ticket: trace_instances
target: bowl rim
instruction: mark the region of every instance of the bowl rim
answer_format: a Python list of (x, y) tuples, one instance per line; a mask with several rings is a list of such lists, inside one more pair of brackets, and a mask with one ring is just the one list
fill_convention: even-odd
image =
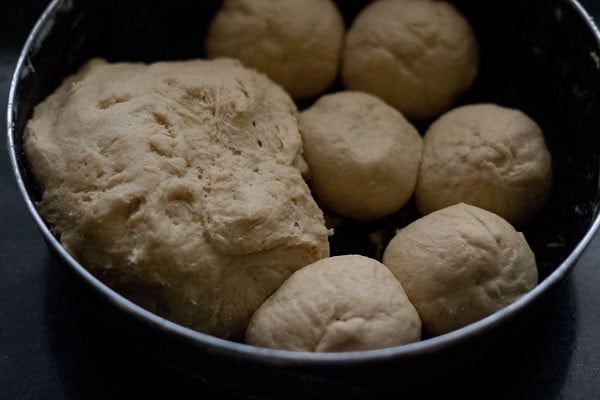
[[(90, 286), (94, 289), (111, 305), (150, 328), (175, 335), (184, 343), (202, 350), (219, 353), (226, 356), (232, 356), (270, 365), (327, 366), (374, 363), (421, 356), (464, 343), (503, 324), (526, 308), (545, 292), (559, 285), (575, 264), (600, 227), (600, 214), (596, 213), (594, 220), (584, 236), (564, 261), (548, 276), (533, 289), (510, 305), (483, 319), (451, 332), (418, 342), (399, 346), (373, 350), (332, 353), (321, 353), (299, 352), (262, 348), (215, 337), (180, 325), (147, 311), (110, 288), (95, 277), (67, 252), (53, 234), (37, 210), (34, 202), (29, 195), (20, 168), (15, 142), (16, 131), (16, 97), (22, 76), (33, 70), (28, 56), (35, 48), (43, 43), (53, 23), (53, 19), (62, 8), (73, 7), (73, 0), (53, 0), (39, 18), (29, 35), (19, 57), (10, 86), (7, 111), (7, 124), (8, 150), (13, 171), (17, 184), (28, 210), (49, 246)], [(597, 48), (600, 48), (600, 32), (590, 15), (577, 0), (564, 0), (580, 17), (594, 36)]]

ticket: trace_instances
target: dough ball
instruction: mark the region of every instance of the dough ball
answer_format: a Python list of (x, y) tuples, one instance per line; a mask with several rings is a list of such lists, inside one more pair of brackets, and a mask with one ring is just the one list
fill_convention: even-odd
[(413, 120), (432, 117), (449, 108), (457, 97), (471, 86), (477, 74), (478, 64), (478, 50), (475, 36), (468, 23), (450, 4), (441, 1), (421, 0), (379, 0), (370, 5), (357, 17), (348, 33), (343, 56), (342, 73), (344, 84), (349, 89), (369, 92), (378, 96)]
[(533, 288), (538, 281), (535, 257), (524, 236), (499, 216), (479, 208), (464, 204), (458, 204), (435, 212), (416, 221), (398, 232), (385, 250), (383, 262), (394, 274), (404, 287), (409, 298), (419, 312), (425, 331), (434, 335), (442, 334), (462, 327), (485, 317), (510, 304)]
[(418, 209), (424, 214), (461, 202), (467, 203), (492, 211), (514, 224), (522, 223), (531, 217), (543, 206), (550, 191), (552, 178), (551, 157), (546, 147), (541, 129), (536, 123), (520, 111), (489, 104), (480, 104), (461, 107), (446, 113), (431, 126), (424, 137), (423, 157), (415, 194)]
[(382, 218), (400, 209), (412, 196), (416, 183), (422, 149), (422, 140), (417, 131), (400, 113), (374, 96), (358, 92), (342, 92), (322, 97), (310, 108), (300, 114), (300, 129), (303, 137), (305, 156), (311, 171), (311, 188), (320, 204), (341, 215), (355, 219), (367, 221)]
[(323, 259), (296, 272), (259, 308), (252, 318), (246, 332), (246, 342), (253, 345), (294, 351), (333, 352), (367, 350), (394, 346), (419, 341), (421, 332), (421, 321), (415, 309), (408, 299), (402, 287), (387, 268), (376, 260), (356, 255), (347, 255)]
[(333, 82), (337, 74), (345, 31), (343, 20), (332, 0), (225, 0), (224, 5), (211, 24), (206, 43), (207, 54), (210, 58), (223, 57), (230, 57), (239, 59), (247, 66), (264, 73), (287, 90), (295, 98), (304, 98), (317, 95), (326, 90)]
[(270, 80), (232, 60), (196, 61), (151, 64), (108, 64), (102, 61), (91, 62), (37, 107), (27, 127), (24, 148), (31, 167), (44, 190), (39, 206), (41, 214), (52, 226), (66, 249), (95, 275), (142, 306), (176, 322), (204, 332), (227, 338), (241, 339), (252, 313), (293, 271), (328, 255), (328, 233), (321, 213), (295, 165), (300, 164), (302, 144), (297, 124), (296, 108), (289, 96)]

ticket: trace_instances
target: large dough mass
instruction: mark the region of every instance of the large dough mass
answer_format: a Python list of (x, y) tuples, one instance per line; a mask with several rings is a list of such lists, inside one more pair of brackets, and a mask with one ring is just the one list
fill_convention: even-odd
[(319, 210), (301, 176), (302, 144), (298, 129), (295, 105), (284, 91), (264, 77), (231, 60), (197, 61), (152, 64), (109, 64), (97, 60), (88, 64), (38, 107), (26, 130), (25, 150), (32, 169), (44, 192), (39, 208), (70, 253), (104, 281), (143, 306), (181, 324), (222, 337), (241, 338), (251, 314), (295, 270), (328, 255), (328, 233)]

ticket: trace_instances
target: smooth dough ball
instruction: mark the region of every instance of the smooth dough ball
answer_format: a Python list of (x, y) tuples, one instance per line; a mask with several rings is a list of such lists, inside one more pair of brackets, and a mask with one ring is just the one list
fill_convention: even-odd
[(24, 146), (29, 163), (44, 191), (39, 209), (67, 250), (103, 281), (146, 308), (176, 322), (221, 337), (241, 339), (252, 313), (295, 270), (328, 255), (328, 230), (298, 168), (302, 147), (295, 106), (289, 96), (270, 80), (235, 61), (222, 59), (151, 64), (110, 64), (96, 60), (86, 66), (37, 107), (27, 127)]
[(343, 56), (342, 73), (343, 81), (347, 89), (365, 91), (376, 95), (412, 119), (422, 119), (435, 116), (449, 108), (457, 97), (471, 86), (477, 74), (478, 64), (478, 48), (474, 34), (468, 23), (450, 4), (441, 1), (423, 0), (381, 0), (373, 3), (359, 14), (348, 33)]
[(358, 92), (342, 92), (322, 97), (310, 108), (300, 114), (300, 128), (304, 142), (305, 156), (311, 171), (311, 188), (319, 203), (334, 212), (353, 219), (366, 221), (382, 218), (400, 209), (412, 196), (416, 183), (422, 149), (422, 140), (416, 129), (397, 111), (374, 96)]
[(541, 129), (536, 123), (520, 111), (491, 104), (480, 104), (461, 107), (446, 113), (431, 126), (424, 137), (423, 157), (415, 194), (418, 209), (424, 214), (461, 202), (467, 203), (492, 211), (514, 224), (522, 223), (533, 216), (544, 204), (550, 192), (552, 179), (551, 156), (546, 147)]
[(304, 98), (317, 95), (325, 91), (332, 83), (336, 77), (340, 61), (345, 30), (343, 20), (332, 0), (227, 0), (211, 24), (206, 43), (207, 54), (210, 58), (223, 57), (230, 57), (239, 59), (247, 66), (264, 73), (287, 90), (289, 94), (295, 98)]
[(409, 298), (416, 308), (422, 320), (424, 330), (433, 335), (442, 334), (459, 328), (481, 319), (510, 304), (533, 288), (538, 280), (535, 257), (522, 233), (518, 232), (506, 221), (491, 212), (465, 204), (459, 204), (435, 212), (418, 220), (399, 231), (389, 244), (384, 253), (383, 262), (394, 274), (404, 287)]
[(295, 351), (326, 352), (357, 351), (389, 347), (419, 341), (421, 333), (421, 321), (415, 309), (408, 299), (401, 285), (385, 266), (373, 259), (356, 255), (347, 255), (323, 259), (297, 271), (258, 309), (252, 318), (246, 332), (246, 343), (258, 346)]

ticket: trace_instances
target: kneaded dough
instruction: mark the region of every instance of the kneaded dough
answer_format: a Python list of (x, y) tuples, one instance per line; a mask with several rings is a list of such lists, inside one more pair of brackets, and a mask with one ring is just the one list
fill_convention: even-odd
[(491, 104), (479, 104), (460, 107), (445, 114), (432, 125), (424, 136), (423, 158), (415, 192), (417, 207), (424, 214), (461, 202), (468, 203), (492, 211), (514, 224), (519, 224), (534, 216), (544, 204), (551, 188), (552, 177), (551, 156), (545, 144), (541, 128), (532, 120), (520, 111)]
[(264, 73), (287, 90), (295, 98), (305, 98), (317, 95), (325, 91), (334, 81), (339, 67), (345, 30), (342, 17), (333, 2), (328, 0), (227, 0), (211, 24), (206, 43), (208, 57), (230, 57), (239, 59), (247, 66)]
[(419, 341), (421, 333), (421, 321), (415, 309), (408, 299), (401, 285), (385, 266), (373, 259), (356, 255), (347, 255), (323, 259), (297, 271), (259, 308), (250, 321), (246, 334), (246, 342), (253, 345), (295, 351), (326, 352), (355, 351), (389, 347)]
[(418, 220), (399, 231), (389, 244), (384, 253), (383, 262), (398, 278), (422, 319), (424, 330), (433, 335), (439, 335), (459, 328), (483, 318), (512, 303), (535, 286), (538, 278), (535, 257), (524, 236), (499, 216), (479, 208), (461, 203), (435, 212)]
[(358, 92), (341, 92), (321, 97), (313, 106), (300, 114), (300, 129), (303, 137), (305, 154), (311, 173), (311, 188), (319, 203), (334, 212), (353, 219), (365, 221), (380, 219), (400, 209), (412, 196), (416, 183), (422, 151), (422, 140), (416, 129), (396, 110), (372, 95)]
[(328, 255), (328, 234), (321, 212), (315, 203), (296, 165), (300, 165), (302, 147), (295, 106), (287, 94), (265, 77), (232, 60), (173, 62), (151, 64), (110, 64), (96, 59), (67, 81), (37, 108), (27, 127), (24, 148), (32, 169), (44, 192), (39, 208), (68, 251), (103, 281), (146, 308), (179, 323), (220, 337), (240, 339), (253, 312), (293, 271)]
[(468, 22), (449, 4), (443, 1), (421, 0), (379, 0), (365, 8), (357, 17), (347, 35), (343, 57), (342, 70), (343, 81), (347, 89), (364, 91), (374, 94), (399, 110), (410, 119), (422, 119), (435, 116), (449, 108), (457, 97), (471, 86), (477, 74), (478, 66), (478, 48), (475, 36)]

